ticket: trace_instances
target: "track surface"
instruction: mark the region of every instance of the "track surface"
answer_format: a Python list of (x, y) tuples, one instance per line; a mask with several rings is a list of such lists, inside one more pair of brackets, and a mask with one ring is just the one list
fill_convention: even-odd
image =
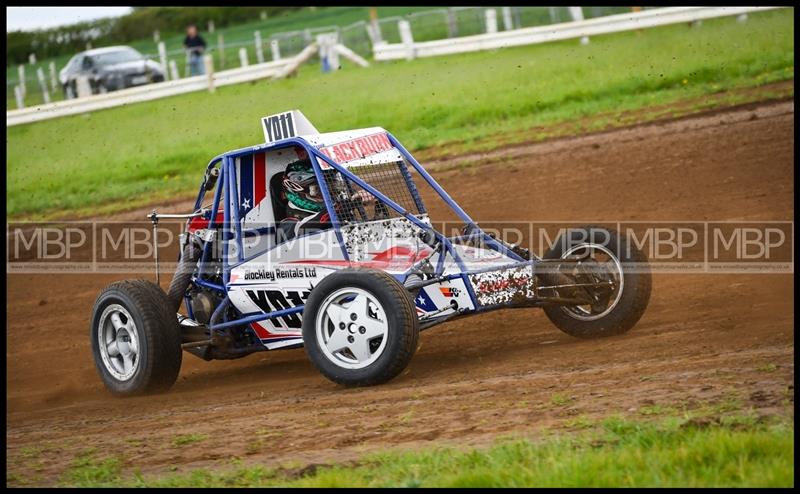
[[(639, 324), (627, 335), (592, 341), (577, 340), (559, 332), (538, 309), (506, 310), (451, 322), (421, 334), (421, 345), (408, 369), (394, 381), (379, 387), (345, 390), (317, 374), (301, 349), (257, 354), (235, 361), (203, 362), (186, 353), (180, 378), (169, 394), (123, 400), (111, 397), (101, 385), (90, 359), (87, 323), (95, 296), (108, 282), (128, 276), (12, 275), (8, 277), (7, 469), (38, 484), (54, 484), (80, 452), (94, 447), (96, 457), (117, 456), (128, 473), (136, 466), (147, 475), (198, 467), (226, 468), (233, 457), (269, 465), (340, 462), (356, 458), (366, 451), (390, 448), (485, 444), (499, 436), (535, 436), (543, 427), (562, 427), (577, 416), (598, 418), (617, 413), (639, 417), (644, 406), (692, 406), (736, 400), (763, 413), (788, 413), (793, 402), (793, 275), (654, 274), (652, 303)], [(434, 165), (436, 179), (478, 220), (586, 220), (793, 220), (794, 101), (783, 101), (603, 133), (504, 149), (491, 155), (469, 157), (483, 162), (469, 167), (449, 166), (459, 161)], [(172, 444), (177, 434), (206, 434), (201, 442), (180, 447)]]

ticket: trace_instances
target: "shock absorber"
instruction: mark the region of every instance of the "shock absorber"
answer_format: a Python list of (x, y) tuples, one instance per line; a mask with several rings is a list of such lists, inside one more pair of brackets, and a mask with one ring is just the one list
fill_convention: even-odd
[(175, 312), (178, 312), (187, 288), (190, 282), (192, 274), (202, 251), (196, 244), (191, 237), (186, 244), (182, 253), (180, 262), (170, 285), (167, 295), (172, 307)]

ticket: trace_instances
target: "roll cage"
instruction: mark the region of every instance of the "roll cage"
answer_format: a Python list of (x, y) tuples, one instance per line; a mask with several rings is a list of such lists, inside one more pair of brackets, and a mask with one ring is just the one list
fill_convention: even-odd
[[(256, 235), (274, 231), (275, 227), (249, 230), (243, 229), (239, 211), (229, 205), (239, 203), (239, 195), (236, 181), (235, 160), (256, 153), (298, 146), (306, 151), (319, 184), (325, 184), (321, 162), (368, 192), (421, 230), (423, 241), (434, 250), (402, 273), (393, 275), (403, 283), (410, 273), (420, 272), (420, 267), (438, 252), (439, 256), (434, 271), (423, 280), (407, 288), (413, 289), (458, 278), (462, 278), (477, 312), (494, 308), (494, 306), (479, 305), (468, 276), (486, 272), (526, 267), (533, 268), (541, 260), (534, 256), (529, 260), (524, 259), (505, 244), (484, 232), (402, 145), (391, 133), (385, 132), (390, 142), (428, 185), (434, 190), (454, 213), (465, 223), (467, 234), (447, 237), (423, 221), (344, 166), (324, 154), (302, 137), (291, 137), (272, 143), (262, 144), (230, 151), (213, 158), (207, 166), (195, 204), (193, 217), (205, 214), (202, 204), (213, 169), (220, 165), (211, 208), (208, 229), (221, 228), (222, 265), (221, 270), (222, 286), (209, 279), (221, 273), (208, 273), (205, 268), (213, 243), (211, 239), (203, 239), (198, 273), (192, 279), (192, 283), (221, 293), (225, 297), (214, 311), (207, 328), (215, 331), (303, 312), (303, 305), (261, 314), (241, 314), (242, 317), (228, 320), (226, 308), (231, 304), (226, 288), (230, 281), (231, 269), (262, 254), (274, 246), (246, 258), (242, 243), (243, 236)], [(482, 242), (482, 245), (514, 260), (514, 262), (481, 269), (468, 269), (454, 244), (466, 240)], [(321, 185), (320, 189), (344, 258), (350, 260), (340, 229), (342, 225), (334, 207), (334, 202), (327, 187)], [(417, 204), (422, 204), (411, 176), (406, 170), (403, 176)], [(459, 273), (444, 274), (447, 253), (451, 256), (459, 268)], [(228, 258), (228, 248), (231, 241), (237, 242), (237, 258), (234, 264)], [(222, 226), (217, 219), (223, 189), (226, 194)], [(190, 318), (193, 318), (190, 301), (187, 294), (186, 303)]]

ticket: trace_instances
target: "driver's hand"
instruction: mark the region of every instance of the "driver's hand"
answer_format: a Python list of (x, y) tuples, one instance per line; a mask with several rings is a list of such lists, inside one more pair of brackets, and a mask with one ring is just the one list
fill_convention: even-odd
[(360, 201), (364, 203), (370, 203), (376, 200), (375, 196), (363, 189), (356, 192), (349, 198), (353, 201)]

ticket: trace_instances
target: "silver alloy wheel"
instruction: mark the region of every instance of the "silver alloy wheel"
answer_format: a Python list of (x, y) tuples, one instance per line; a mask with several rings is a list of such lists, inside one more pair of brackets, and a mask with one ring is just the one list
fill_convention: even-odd
[(581, 257), (581, 259), (590, 258), (595, 262), (595, 266), (600, 267), (602, 270), (611, 269), (602, 274), (610, 275), (613, 290), (606, 307), (602, 312), (594, 313), (592, 307), (588, 305), (572, 306), (562, 306), (561, 309), (569, 316), (579, 320), (590, 321), (599, 319), (611, 312), (620, 300), (624, 286), (624, 279), (621, 265), (616, 255), (609, 249), (603, 245), (591, 243), (587, 243), (574, 246), (565, 252), (561, 257), (563, 260), (567, 258), (579, 249), (589, 249), (601, 251), (608, 259), (598, 264), (593, 253)]
[(346, 287), (335, 291), (326, 298), (321, 305), (316, 322), (316, 337), (323, 354), (332, 362), (340, 367), (350, 369), (360, 369), (368, 366), (376, 361), (384, 351), (388, 338), (388, 322), (382, 306), (372, 294), (360, 288)]
[(101, 315), (97, 334), (99, 351), (105, 367), (114, 378), (120, 381), (126, 381), (132, 378), (139, 366), (139, 334), (134, 321), (128, 310), (118, 304), (112, 304), (105, 308)]

